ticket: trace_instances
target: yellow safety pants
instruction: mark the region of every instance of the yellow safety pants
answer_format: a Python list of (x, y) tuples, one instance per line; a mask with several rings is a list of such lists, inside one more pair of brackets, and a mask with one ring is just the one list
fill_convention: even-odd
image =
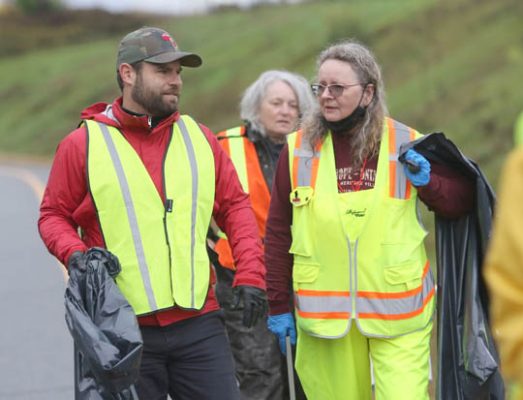
[(375, 388), (375, 400), (428, 400), (430, 341), (432, 322), (421, 331), (390, 339), (366, 337), (362, 335), (354, 324), (347, 335), (338, 339), (323, 339), (310, 336), (298, 328), (298, 335), (296, 357), (296, 369), (308, 400), (363, 400), (372, 399), (371, 370), (369, 356), (372, 360)]

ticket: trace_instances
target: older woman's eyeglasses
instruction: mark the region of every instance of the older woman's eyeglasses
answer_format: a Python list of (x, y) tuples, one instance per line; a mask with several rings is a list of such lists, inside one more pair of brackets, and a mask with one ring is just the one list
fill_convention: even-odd
[(313, 94), (318, 97), (323, 95), (324, 91), (327, 89), (334, 98), (336, 98), (342, 95), (345, 89), (350, 87), (362, 85), (362, 83), (356, 83), (352, 84), (333, 84), (329, 85), (317, 84), (312, 84), (311, 87)]

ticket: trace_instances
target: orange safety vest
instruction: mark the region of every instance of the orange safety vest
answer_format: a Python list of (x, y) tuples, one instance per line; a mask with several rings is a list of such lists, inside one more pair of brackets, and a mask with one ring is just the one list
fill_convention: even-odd
[[(270, 193), (260, 165), (255, 146), (246, 136), (245, 130), (245, 126), (241, 126), (218, 133), (217, 137), (221, 146), (230, 157), (240, 178), (242, 185), (244, 191), (249, 194), (251, 203), (257, 222), (259, 234), (262, 239), (262, 244), (265, 236), (266, 223), (270, 200)], [(220, 265), (230, 269), (235, 270), (234, 261), (228, 241), (225, 237), (220, 237), (217, 242), (214, 250), (218, 254)]]

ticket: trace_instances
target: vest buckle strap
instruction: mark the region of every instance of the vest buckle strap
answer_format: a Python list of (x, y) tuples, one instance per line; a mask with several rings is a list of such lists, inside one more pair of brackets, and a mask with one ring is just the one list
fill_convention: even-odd
[(292, 190), (290, 194), (290, 201), (293, 206), (299, 207), (308, 204), (312, 198), (314, 193), (314, 189), (310, 186), (300, 186)]

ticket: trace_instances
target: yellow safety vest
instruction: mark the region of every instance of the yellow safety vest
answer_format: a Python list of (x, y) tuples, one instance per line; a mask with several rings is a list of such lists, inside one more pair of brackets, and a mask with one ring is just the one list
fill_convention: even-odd
[(293, 207), (292, 243), (290, 251), (294, 256), (293, 275), (293, 287), (295, 292), (297, 323), (309, 335), (326, 338), (336, 338), (346, 336), (354, 319), (363, 335), (380, 337), (393, 337), (421, 329), (429, 323), (433, 314), (434, 280), (426, 255), (423, 243), (426, 232), (419, 222), (417, 212), (417, 192), (407, 179), (398, 159), (400, 145), (421, 135), (416, 131), (394, 120), (386, 118), (380, 148), (374, 189), (339, 194), (331, 133), (313, 151), (300, 132), (289, 137), (289, 163), (292, 186), (290, 200)]
[(215, 184), (214, 158), (212, 150), (205, 136), (196, 122), (188, 116), (182, 116), (173, 126), (172, 136), (166, 152), (163, 167), (166, 204), (164, 204), (149, 174), (136, 152), (118, 129), (96, 121), (87, 120), (88, 142), (87, 164), (89, 187), (97, 213), (106, 248), (117, 256), (122, 266), (122, 271), (116, 278), (116, 283), (138, 316), (176, 306), (186, 309), (198, 310), (203, 307), (208, 292), (210, 268), (205, 245), (214, 202)]

